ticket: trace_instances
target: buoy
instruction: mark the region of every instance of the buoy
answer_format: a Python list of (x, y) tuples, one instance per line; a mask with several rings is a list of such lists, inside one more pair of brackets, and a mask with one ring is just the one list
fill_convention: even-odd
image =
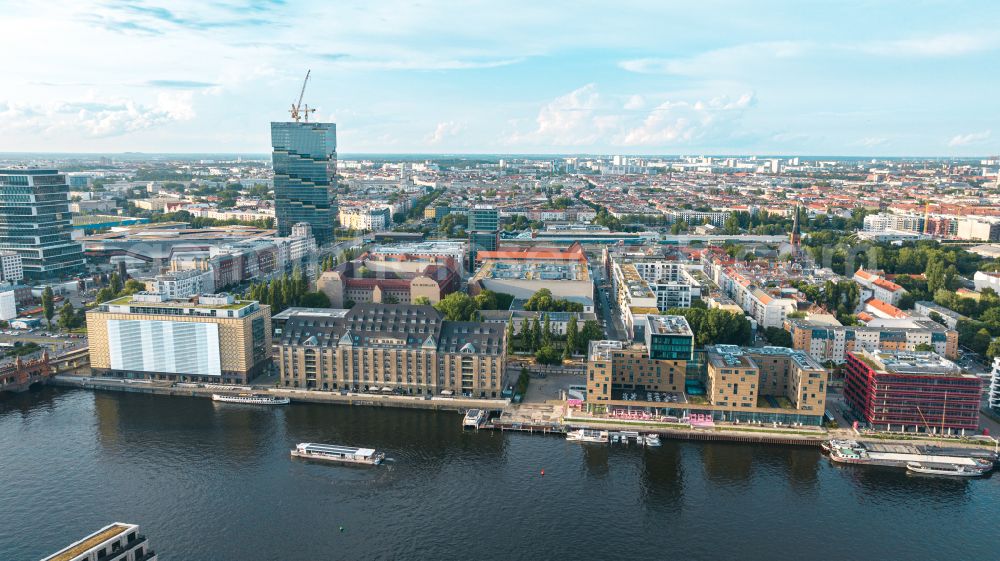
[(545, 475), (545, 471), (543, 468), (540, 473), (543, 477)]
[(344, 532), (345, 528), (342, 526), (339, 527), (340, 532)]

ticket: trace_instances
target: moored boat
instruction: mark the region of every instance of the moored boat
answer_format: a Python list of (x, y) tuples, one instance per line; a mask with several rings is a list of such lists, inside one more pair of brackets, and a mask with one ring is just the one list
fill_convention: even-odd
[(934, 463), (908, 462), (906, 468), (910, 472), (928, 475), (957, 476), (955, 477), (978, 477), (984, 475), (987, 470), (963, 465)]
[(655, 434), (648, 434), (643, 437), (645, 445), (651, 447), (657, 447), (661, 446), (661, 441), (659, 435)]
[(291, 452), (291, 456), (304, 459), (353, 464), (370, 465), (379, 465), (385, 460), (385, 454), (374, 449), (368, 448), (359, 448), (328, 444), (312, 443), (299, 443)]
[(266, 394), (241, 393), (237, 394), (222, 394), (212, 393), (212, 400), (220, 402), (259, 405), (285, 405), (290, 403), (290, 399), (286, 397), (274, 396)]
[(467, 411), (463, 420), (463, 428), (478, 428), (485, 422), (487, 414), (486, 410), (476, 409), (471, 409)]
[(605, 430), (587, 429), (579, 429), (567, 432), (567, 441), (586, 443), (608, 443), (610, 439), (609, 431)]

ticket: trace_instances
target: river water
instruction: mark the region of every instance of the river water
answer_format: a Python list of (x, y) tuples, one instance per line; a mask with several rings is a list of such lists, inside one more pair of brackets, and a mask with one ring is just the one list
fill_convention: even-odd
[[(1000, 559), (1000, 476), (971, 480), (914, 476), (895, 469), (834, 466), (814, 448), (665, 441), (659, 449), (579, 445), (554, 436), (462, 431), (459, 413), (298, 404), (271, 408), (214, 403), (205, 399), (48, 388), (0, 400), (0, 561), (36, 560), (113, 521), (138, 523), (163, 561), (278, 561), (390, 559), (568, 559), (805, 560), (810, 559), (881, 560)], [(288, 450), (302, 440), (383, 448), (392, 460), (380, 468), (348, 467), (291, 461)]]

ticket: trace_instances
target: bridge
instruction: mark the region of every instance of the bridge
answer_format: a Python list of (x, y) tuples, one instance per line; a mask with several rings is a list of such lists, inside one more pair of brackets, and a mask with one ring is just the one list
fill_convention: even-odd
[(0, 365), (0, 392), (22, 392), (28, 390), (32, 385), (45, 383), (54, 373), (49, 361), (48, 352), (42, 352), (40, 356), (26, 359), (22, 357), (17, 357)]
[(89, 347), (84, 346), (79, 348), (68, 351), (50, 360), (49, 362), (52, 368), (52, 374), (61, 374), (83, 369), (89, 369), (90, 364)]

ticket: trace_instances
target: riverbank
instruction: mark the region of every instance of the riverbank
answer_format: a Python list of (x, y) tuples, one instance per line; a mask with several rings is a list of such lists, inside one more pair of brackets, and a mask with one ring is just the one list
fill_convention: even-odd
[[(289, 398), (292, 402), (315, 403), (325, 403), (338, 405), (457, 411), (463, 411), (473, 408), (501, 410), (508, 404), (508, 400), (482, 399), (470, 399), (451, 397), (432, 397), (428, 399), (423, 396), (413, 396), (326, 392), (278, 388), (262, 389), (253, 388), (253, 392)], [(240, 386), (234, 387), (203, 385), (188, 385), (182, 386), (134, 380), (130, 381), (66, 375), (55, 375), (49, 383), (56, 386), (82, 388), (103, 391), (112, 391), (173, 396), (200, 397), (211, 399), (212, 393), (251, 391), (249, 386), (245, 387)]]

